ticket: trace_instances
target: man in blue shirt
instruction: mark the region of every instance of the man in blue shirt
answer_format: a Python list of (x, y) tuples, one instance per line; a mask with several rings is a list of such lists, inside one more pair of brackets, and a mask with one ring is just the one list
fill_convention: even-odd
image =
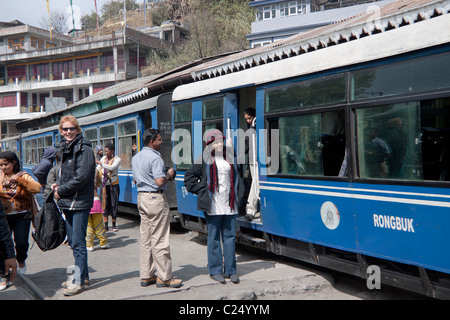
[[(162, 142), (161, 136), (158, 130), (150, 128), (144, 131), (143, 137), (144, 147), (141, 151), (134, 156), (132, 160), (132, 169), (138, 192), (137, 205), (141, 217), (140, 236), (140, 266), (141, 286), (147, 286), (156, 283), (157, 287), (168, 287), (177, 288), (182, 286), (182, 280), (173, 278), (172, 273), (172, 260), (171, 260), (169, 239), (170, 233), (170, 211), (167, 200), (164, 194), (166, 187), (166, 183), (175, 176), (175, 171), (172, 167), (165, 173), (165, 165), (160, 153)], [(157, 277), (154, 275), (157, 271)]]

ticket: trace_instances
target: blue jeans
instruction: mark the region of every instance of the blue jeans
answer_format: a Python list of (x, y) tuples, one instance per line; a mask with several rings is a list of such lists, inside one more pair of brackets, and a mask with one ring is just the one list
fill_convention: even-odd
[[(236, 232), (236, 221), (237, 215), (211, 215), (205, 214), (208, 230), (207, 247), (208, 269), (210, 275), (224, 274), (229, 275), (236, 274), (235, 238)], [(221, 241), (223, 245), (223, 255), (222, 252)]]
[(63, 210), (65, 217), (65, 223), (68, 241), (69, 244), (73, 251), (73, 255), (75, 260), (74, 277), (74, 283), (78, 285), (83, 284), (86, 279), (89, 279), (88, 270), (88, 258), (86, 246), (86, 237), (88, 221), (90, 209), (84, 210)]

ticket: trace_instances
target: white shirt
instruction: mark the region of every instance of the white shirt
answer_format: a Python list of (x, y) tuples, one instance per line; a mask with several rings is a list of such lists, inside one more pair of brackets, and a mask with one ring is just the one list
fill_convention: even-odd
[(218, 182), (219, 188), (212, 194), (212, 198), (211, 209), (210, 215), (231, 215), (237, 213), (236, 204), (232, 211), (231, 207), (230, 209), (229, 203), (231, 183), (231, 167), (229, 163), (221, 157), (222, 158), (216, 157), (215, 161), (216, 161), (217, 168)]

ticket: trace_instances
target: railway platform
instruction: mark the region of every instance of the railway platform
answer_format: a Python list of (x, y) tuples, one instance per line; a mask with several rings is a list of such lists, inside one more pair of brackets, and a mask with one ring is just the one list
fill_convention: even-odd
[(26, 274), (18, 276), (11, 287), (0, 293), (0, 300), (239, 300), (284, 299), (343, 299), (347, 300), (359, 298), (333, 288), (333, 278), (284, 259), (245, 248), (237, 247), (237, 269), (241, 282), (235, 285), (229, 281), (224, 285), (210, 279), (207, 269), (206, 246), (206, 237), (196, 232), (190, 232), (176, 225), (172, 227), (171, 238), (171, 250), (174, 276), (183, 280), (184, 285), (178, 289), (158, 288), (154, 285), (147, 287), (140, 287), (139, 266), (139, 217), (128, 215), (121, 215), (118, 219), (119, 232), (107, 232), (110, 248), (103, 250), (95, 241), (95, 250), (88, 253), (88, 260), (90, 276), (90, 286), (83, 292), (73, 297), (64, 297), (61, 283), (67, 280), (66, 269), (73, 264), (72, 250), (64, 244), (54, 250), (42, 252), (30, 237), (30, 247)]

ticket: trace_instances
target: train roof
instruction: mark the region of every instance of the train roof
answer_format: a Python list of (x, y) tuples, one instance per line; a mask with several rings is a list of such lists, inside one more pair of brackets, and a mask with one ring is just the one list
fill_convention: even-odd
[(206, 63), (191, 69), (191, 75), (195, 82), (179, 86), (174, 90), (173, 101), (180, 101), (236, 88), (262, 84), (284, 79), (366, 62), (412, 51), (448, 43), (450, 39), (450, 0), (399, 0), (380, 7), (375, 4), (366, 12), (327, 26), (311, 30), (271, 44), (242, 52)]

